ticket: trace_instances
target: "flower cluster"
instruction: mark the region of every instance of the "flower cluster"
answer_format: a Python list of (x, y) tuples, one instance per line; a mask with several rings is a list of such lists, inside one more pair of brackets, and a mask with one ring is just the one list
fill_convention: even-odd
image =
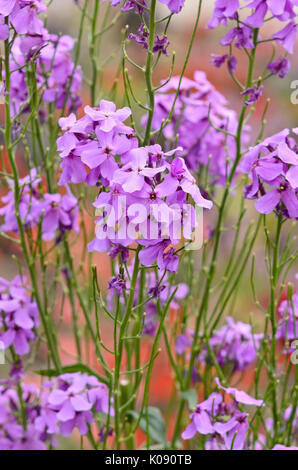
[(11, 111), (12, 115), (28, 111), (30, 106), (27, 103), (30, 93), (28, 87), (27, 67), (31, 60), (34, 65), (34, 72), (36, 80), (36, 87), (41, 93), (42, 101), (46, 103), (55, 103), (56, 108), (61, 109), (67, 106), (70, 111), (76, 111), (81, 105), (81, 101), (77, 93), (81, 90), (82, 76), (80, 67), (76, 67), (71, 56), (71, 51), (74, 46), (74, 40), (69, 36), (60, 36), (49, 34), (45, 27), (40, 34), (31, 36), (17, 37), (13, 44), (10, 59), (11, 81)]
[(58, 150), (62, 159), (62, 172), (60, 184), (84, 182), (91, 185), (100, 187), (99, 195), (94, 203), (99, 217), (97, 221), (96, 237), (89, 245), (89, 250), (105, 252), (119, 245), (127, 247), (135, 240), (145, 248), (140, 252), (139, 259), (143, 265), (150, 266), (156, 262), (159, 268), (175, 272), (178, 267), (178, 258), (172, 245), (178, 244), (182, 226), (184, 238), (190, 239), (197, 224), (194, 207), (189, 204), (189, 195), (197, 206), (211, 209), (213, 202), (203, 197), (195, 181), (182, 158), (174, 156), (183, 150), (179, 148), (164, 153), (159, 145), (140, 147), (132, 129), (123, 123), (131, 113), (129, 107), (117, 110), (114, 103), (102, 100), (98, 108), (85, 107), (85, 116), (78, 120), (72, 115), (59, 121), (61, 127), (65, 132), (57, 141)]
[[(226, 99), (221, 95), (207, 79), (204, 72), (198, 71), (194, 75), (194, 79), (183, 78), (179, 90), (179, 94), (175, 103), (176, 92), (180, 81), (180, 77), (174, 77), (155, 94), (155, 111), (152, 125), (155, 131), (161, 128), (163, 120), (167, 120), (175, 101), (171, 122), (164, 128), (163, 135), (169, 141), (173, 143), (178, 136), (178, 145), (183, 148), (183, 156), (189, 168), (197, 172), (200, 165), (207, 167), (211, 180), (223, 185), (236, 155), (235, 138), (225, 133), (236, 134), (238, 123), (235, 112), (227, 107)], [(247, 135), (244, 131), (243, 145), (247, 142)]]
[[(240, 166), (240, 171), (248, 175), (252, 180), (252, 184), (245, 187), (244, 194), (247, 199), (257, 199), (255, 206), (258, 211), (263, 214), (270, 214), (273, 210), (287, 218), (298, 218), (298, 148), (295, 139), (289, 136), (290, 130), (286, 129), (264, 140), (263, 142), (252, 148), (245, 154), (244, 159)], [(298, 134), (297, 127), (292, 133)]]
[[(137, 34), (132, 34), (134, 33), (129, 34), (128, 39), (133, 40), (135, 40), (137, 43), (142, 45), (144, 49), (148, 49), (149, 47), (148, 38), (149, 40), (149, 33), (147, 28), (144, 23), (142, 23), (137, 32)], [(157, 35), (155, 37), (153, 49), (153, 53), (163, 52), (162, 53), (167, 56), (168, 55), (167, 50), (167, 49), (169, 45), (170, 44), (166, 35), (165, 34), (162, 38)]]
[[(208, 28), (215, 28), (221, 24), (228, 25), (228, 20), (235, 22), (235, 26), (221, 39), (220, 44), (223, 46), (231, 46), (234, 44), (236, 48), (254, 49), (256, 41), (262, 40), (259, 34), (259, 29), (267, 22), (273, 19), (283, 23), (288, 22), (282, 29), (274, 33), (267, 39), (282, 45), (286, 52), (292, 54), (297, 33), (297, 26), (295, 20), (296, 14), (294, 8), (297, 4), (297, 0), (286, 0), (282, 1), (268, 0), (254, 0), (241, 9), (242, 14), (240, 14), (240, 7), (239, 0), (216, 0), (213, 15), (208, 24)], [(282, 57), (268, 64), (268, 68), (274, 74), (279, 75), (282, 79), (289, 70), (290, 63), (286, 57)], [(226, 59), (226, 55), (223, 55), (221, 62), (218, 57), (217, 66), (222, 65)], [(247, 8), (249, 8), (249, 13), (247, 13)]]
[(216, 383), (220, 388), (234, 399), (232, 403), (224, 401), (222, 395), (217, 392), (212, 393), (206, 400), (196, 406), (195, 410), (190, 414), (191, 422), (182, 434), (182, 439), (190, 439), (194, 437), (197, 432), (210, 437), (206, 444), (206, 449), (209, 450), (221, 449), (226, 450), (243, 450), (246, 445), (246, 435), (249, 428), (248, 415), (239, 409), (239, 405), (255, 406), (259, 407), (264, 405), (263, 400), (257, 400), (246, 393), (231, 387), (227, 388), (221, 386), (217, 378)]
[[(33, 168), (29, 175), (19, 181), (20, 194), (19, 195), (19, 212), (20, 218), (25, 230), (28, 230), (41, 223), (42, 238), (48, 241), (56, 238), (56, 244), (60, 241), (66, 231), (74, 230), (79, 233), (79, 228), (77, 222), (79, 209), (77, 200), (67, 187), (67, 194), (63, 195), (46, 193), (45, 195), (38, 189), (42, 179), (37, 177), (37, 171)], [(4, 216), (5, 222), (0, 228), (4, 232), (13, 232), (18, 233), (19, 231), (17, 219), (15, 213), (14, 182), (10, 181), (11, 190), (1, 199), (4, 205), (0, 210), (0, 215)]]
[[(144, 7), (148, 8), (147, 1), (145, 0), (141, 0), (137, 2), (134, 2), (134, 0), (125, 0), (124, 5), (122, 9), (124, 11), (129, 11), (133, 9), (139, 9), (137, 10), (143, 12), (144, 10), (141, 5), (144, 5)], [(169, 10), (173, 13), (179, 13), (183, 7), (185, 2), (185, 0), (158, 0), (162, 3), (168, 6)], [(116, 6), (120, 4), (123, 0), (110, 0), (112, 6)], [(106, 0), (101, 0), (104, 1)]]
[(76, 426), (82, 436), (88, 432), (88, 426), (94, 422), (93, 413), (108, 413), (113, 417), (114, 411), (109, 399), (109, 392), (107, 386), (99, 382), (97, 378), (84, 373), (77, 372), (63, 374), (45, 385), (46, 389), (43, 399), (43, 409), (35, 423), (36, 428), (41, 432), (51, 434), (58, 433), (64, 436), (70, 436)]
[(39, 313), (35, 301), (31, 300), (30, 293), (25, 284), (25, 280), (18, 276), (10, 281), (0, 277), (0, 340), (4, 345), (5, 348), (13, 347), (17, 355), (23, 355), (28, 353), (30, 349), (30, 342), (36, 338), (36, 330), (39, 325)]
[[(209, 344), (215, 354), (218, 364), (222, 367), (228, 365), (232, 366), (233, 371), (243, 371), (253, 363), (257, 358), (257, 352), (260, 347), (260, 343), (264, 334), (253, 334), (251, 325), (240, 322), (235, 322), (233, 318), (228, 316), (224, 325), (217, 331), (215, 331), (210, 339)], [(184, 354), (187, 349), (192, 343), (193, 332), (190, 330), (177, 337), (176, 342), (176, 351), (178, 355)], [(209, 355), (208, 347), (205, 347), (197, 359), (201, 363), (212, 363), (212, 359)]]

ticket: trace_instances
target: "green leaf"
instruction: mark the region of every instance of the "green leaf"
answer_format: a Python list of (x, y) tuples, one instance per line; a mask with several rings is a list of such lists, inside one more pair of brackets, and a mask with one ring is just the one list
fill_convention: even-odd
[[(146, 412), (143, 412), (142, 416), (140, 420), (140, 428), (146, 433), (148, 430), (150, 439), (154, 442), (159, 443), (166, 445), (167, 441), (166, 432), (166, 426), (161, 413), (159, 409), (155, 407), (148, 407), (148, 426), (147, 421)], [(135, 411), (128, 411), (127, 415), (128, 414), (132, 416), (137, 420), (139, 417), (139, 413)]]
[[(62, 367), (61, 369), (63, 374), (64, 373), (72, 373), (79, 372), (86, 373), (89, 375), (97, 377), (99, 381), (108, 385), (109, 381), (104, 377), (103, 377), (92, 370), (92, 369), (85, 365), (80, 363), (79, 363), (71, 365)], [(42, 376), (51, 377), (55, 377), (60, 375), (62, 373), (54, 369), (45, 369), (47, 370), (43, 370), (33, 371), (37, 374)]]
[(191, 410), (195, 408), (197, 403), (197, 393), (195, 389), (190, 389), (190, 390), (183, 392), (181, 392), (181, 397), (188, 402), (189, 407)]

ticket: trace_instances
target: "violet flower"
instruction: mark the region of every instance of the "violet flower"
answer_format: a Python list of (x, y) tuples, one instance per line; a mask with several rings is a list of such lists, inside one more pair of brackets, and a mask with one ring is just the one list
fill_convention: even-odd
[(245, 393), (234, 388), (225, 388), (221, 386), (218, 379), (215, 380), (218, 386), (227, 393), (234, 396), (234, 403), (225, 403), (220, 393), (216, 392), (212, 393), (205, 401), (197, 405), (195, 409), (190, 415), (191, 421), (181, 435), (182, 439), (192, 439), (197, 433), (210, 436), (210, 440), (212, 443), (212, 448), (221, 448), (237, 450), (242, 450), (246, 444), (246, 435), (249, 427), (247, 415), (239, 410), (238, 404), (252, 405), (257, 406), (264, 406), (262, 400), (256, 400)]
[[(181, 155), (185, 161), (188, 169), (198, 173), (200, 165), (207, 166), (211, 181), (215, 183), (224, 184), (227, 175), (228, 175), (236, 154), (235, 140), (230, 136), (226, 136), (221, 132), (217, 131), (214, 127), (222, 129), (235, 134), (238, 124), (235, 112), (227, 107), (226, 99), (217, 91), (207, 79), (204, 72), (196, 71), (193, 80), (184, 77), (181, 82), (180, 91), (176, 102), (171, 121), (163, 131), (163, 135), (167, 141), (175, 140), (177, 131), (176, 126), (179, 121), (179, 129), (177, 145), (183, 148)], [(173, 77), (161, 90), (155, 94), (155, 106), (152, 126), (154, 131), (160, 129), (162, 120), (167, 118), (171, 110), (179, 82), (179, 77)], [(242, 144), (244, 148), (248, 140), (247, 128), (244, 128)], [(236, 64), (234, 60), (227, 64), (233, 71)], [(229, 150), (230, 162), (227, 162), (227, 154), (225, 150), (225, 144)], [(146, 123), (145, 117), (142, 124)]]
[(280, 57), (280, 58), (272, 62), (271, 62), (267, 65), (267, 69), (271, 71), (274, 75), (278, 75), (280, 78), (284, 78), (289, 72), (290, 68), (290, 61), (285, 57)]
[(25, 280), (18, 276), (11, 281), (1, 278), (0, 279), (0, 339), (6, 348), (13, 346), (17, 355), (23, 355), (28, 353), (30, 349), (30, 342), (36, 339), (36, 335), (35, 331), (39, 324), (39, 314), (36, 302), (31, 300), (28, 290), (25, 284)]
[(97, 378), (89, 375), (77, 372), (79, 373), (61, 374), (54, 383), (53, 381), (53, 387), (47, 397), (46, 402), (48, 409), (55, 413), (59, 428), (59, 432), (64, 436), (69, 436), (76, 426), (83, 436), (88, 432), (88, 425), (94, 423), (93, 412), (101, 412), (114, 414), (113, 406), (109, 406), (109, 393), (107, 387), (99, 382)]
[(247, 89), (240, 93), (244, 96), (248, 95), (248, 99), (245, 101), (245, 105), (247, 106), (251, 106), (253, 104), (257, 102), (262, 95), (263, 89), (263, 85), (259, 86), (260, 87), (255, 86)]

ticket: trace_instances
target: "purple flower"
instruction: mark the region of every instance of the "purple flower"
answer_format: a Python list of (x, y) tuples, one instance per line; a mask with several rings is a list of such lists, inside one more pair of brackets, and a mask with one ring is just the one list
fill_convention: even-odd
[(55, 413), (59, 428), (59, 432), (64, 436), (69, 436), (76, 426), (83, 436), (88, 432), (88, 425), (94, 422), (92, 411), (108, 413), (110, 409), (110, 414), (113, 415), (113, 409), (109, 404), (109, 395), (107, 387), (99, 382), (96, 377), (85, 374), (79, 373), (61, 374), (54, 383), (53, 381), (53, 387), (46, 399), (47, 409)]
[(252, 40), (253, 34), (253, 33), (252, 29), (245, 26), (237, 26), (229, 31), (221, 40), (220, 43), (223, 46), (228, 46), (232, 44), (235, 40), (235, 45), (238, 49), (243, 48), (254, 48), (254, 44)]
[(233, 73), (237, 68), (237, 60), (235, 56), (226, 54), (222, 55), (211, 54), (212, 58), (213, 59), (209, 62), (218, 68), (220, 68), (227, 60), (228, 69), (230, 73)]
[(239, 404), (249, 405), (254, 406), (260, 407), (261, 406), (265, 406), (265, 404), (263, 400), (258, 400), (250, 396), (245, 392), (243, 391), (239, 391), (238, 389), (230, 387), (226, 388), (221, 385), (218, 378), (216, 378), (215, 381), (219, 388), (223, 390), (227, 393), (233, 396), (235, 401)]
[(43, 102), (50, 103), (55, 103), (56, 107), (62, 109), (64, 105), (68, 106), (69, 110), (76, 110), (81, 104), (78, 94), (81, 88), (82, 80), (82, 76), (80, 68), (75, 66), (72, 59), (71, 52), (74, 46), (74, 40), (68, 36), (62, 36), (59, 38), (55, 35), (51, 35), (43, 26), (40, 32), (35, 34), (17, 37), (12, 46), (10, 59), (11, 79), (11, 113), (14, 115), (21, 111), (26, 112), (30, 111), (29, 107), (25, 105), (29, 95), (27, 86), (25, 65), (30, 59), (34, 59), (37, 88), (41, 90)]
[[(222, 366), (229, 364), (233, 365), (233, 370), (244, 370), (257, 359), (257, 352), (260, 347), (260, 343), (263, 336), (262, 334), (254, 334), (253, 335), (251, 325), (240, 322), (235, 322), (232, 317), (226, 317), (226, 322), (220, 330), (214, 332), (210, 340), (210, 345), (216, 356), (218, 363)], [(208, 348), (200, 356), (200, 360), (209, 361), (213, 362), (208, 355)]]
[(99, 129), (105, 132), (109, 132), (116, 127), (117, 127), (131, 115), (131, 110), (127, 107), (117, 110), (115, 104), (109, 101), (101, 100), (99, 108), (92, 108), (89, 106), (85, 106), (85, 111), (86, 115), (90, 117), (93, 121), (97, 123), (99, 127)]
[(149, 47), (148, 40), (149, 36), (149, 32), (147, 28), (144, 23), (142, 23), (139, 28), (137, 32), (137, 34), (129, 34), (128, 39), (132, 40), (133, 38), (137, 43), (142, 45), (144, 49), (148, 49)]
[[(253, 183), (245, 188), (245, 197), (249, 199), (257, 198), (256, 208), (260, 213), (268, 214), (274, 210), (288, 218), (298, 218), (298, 199), (297, 195), (298, 181), (298, 163), (297, 146), (294, 139), (289, 137), (289, 130), (285, 129), (279, 133), (266, 139), (260, 144), (249, 150), (240, 166), (240, 170), (250, 175)], [(265, 186), (270, 188), (266, 191)]]
[(296, 450), (297, 452), (298, 448), (298, 447), (292, 446), (288, 447), (280, 444), (276, 444), (272, 449), (273, 450), (280, 450), (278, 451), (283, 450), (283, 451), (286, 450)]
[(115, 258), (119, 255), (121, 256), (121, 259), (122, 263), (126, 263), (128, 261), (129, 255), (129, 251), (127, 248), (120, 246), (122, 245), (117, 244), (112, 247), (109, 253), (109, 256), (114, 259)]
[(0, 339), (6, 348), (13, 346), (17, 355), (22, 355), (27, 354), (30, 349), (30, 342), (36, 339), (35, 329), (39, 327), (39, 314), (36, 303), (30, 299), (28, 290), (25, 285), (25, 280), (18, 276), (10, 282), (0, 277)]
[(249, 424), (246, 412), (245, 414), (237, 410), (229, 420), (225, 422), (218, 422), (214, 424), (214, 429), (216, 433), (223, 437), (224, 442), (226, 449), (233, 450), (243, 450), (245, 444), (245, 440), (247, 432), (249, 428)]
[(281, 21), (286, 21), (295, 17), (294, 5), (296, 5), (295, 0), (282, 0), (277, 2), (274, 0), (254, 0), (247, 5), (246, 8), (255, 9), (254, 13), (245, 20), (246, 23), (255, 28), (261, 27), (263, 25), (265, 17), (268, 11), (276, 18)]
[(275, 33), (272, 37), (282, 44), (285, 50), (292, 54), (293, 52), (294, 45), (297, 34), (297, 25), (293, 22), (289, 22), (287, 26), (277, 33)]
[[(86, 114), (83, 118), (76, 120), (74, 115), (64, 118), (59, 121), (60, 126), (65, 132), (57, 141), (58, 150), (62, 159), (61, 167), (63, 171), (60, 179), (59, 184), (85, 182), (89, 185), (98, 185), (102, 179), (109, 182), (112, 180), (113, 174), (118, 167), (115, 157), (120, 156), (125, 162), (125, 157), (129, 150), (136, 147), (137, 143), (133, 129), (124, 125), (123, 122), (129, 115), (131, 111), (127, 108), (118, 111), (113, 103), (102, 100), (99, 108), (95, 108), (85, 107)], [(91, 170), (87, 173), (85, 165)]]
[[(122, 6), (122, 11), (128, 11), (132, 10), (136, 8), (137, 9), (139, 13), (144, 13), (145, 9), (141, 7), (143, 6), (142, 5), (147, 8), (148, 6), (146, 0), (139, 0), (137, 3), (133, 0), (126, 0), (123, 7)], [(119, 3), (122, 1), (120, 0), (115, 0), (113, 1)]]
[(0, 40), (4, 40), (8, 39), (9, 35), (9, 29), (7, 25), (5, 24), (4, 23), (4, 18), (0, 13)]
[(211, 54), (212, 58), (212, 61), (211, 59), (210, 63), (218, 68), (220, 68), (226, 61), (228, 57), (228, 54), (222, 55)]
[[(19, 205), (20, 217), (25, 230), (31, 229), (33, 227), (39, 225), (42, 219), (42, 238), (45, 240), (53, 240), (57, 234), (57, 242), (66, 231), (74, 230), (79, 233), (79, 229), (77, 222), (79, 209), (77, 199), (73, 196), (68, 187), (66, 188), (68, 193), (62, 196), (59, 194), (42, 194), (38, 187), (41, 180), (37, 176), (37, 171), (33, 168), (29, 175), (20, 181), (20, 200)], [(12, 231), (18, 233), (19, 229), (15, 215), (14, 202), (14, 193), (11, 191), (1, 199), (6, 205), (0, 209), (0, 216), (4, 215), (5, 221), (1, 228), (4, 232), (8, 232)], [(12, 186), (14, 182), (9, 182)]]
[(278, 75), (280, 78), (284, 78), (288, 73), (290, 69), (290, 61), (285, 57), (280, 57), (280, 58), (272, 62), (271, 62), (267, 65), (267, 69), (271, 71), (274, 75)]
[(297, 338), (298, 328), (298, 294), (294, 294), (291, 300), (284, 300), (280, 305), (278, 310), (281, 317), (280, 321), (278, 323), (276, 338), (282, 338), (289, 343)]
[(120, 296), (126, 289), (126, 283), (122, 276), (119, 274), (115, 277), (114, 277), (109, 281), (108, 286), (109, 289), (115, 289), (117, 295)]
[(183, 7), (185, 2), (185, 0), (158, 0), (162, 3), (167, 5), (169, 9), (172, 13), (179, 13)]
[[(206, 166), (212, 182), (224, 184), (226, 177), (229, 173), (231, 163), (227, 161), (227, 154), (224, 147), (228, 145), (230, 161), (234, 161), (236, 153), (235, 139), (216, 130), (213, 126), (227, 131), (235, 134), (238, 125), (235, 112), (227, 107), (226, 99), (218, 92), (206, 78), (205, 73), (197, 71), (194, 76), (194, 80), (190, 80), (184, 77), (181, 83), (180, 91), (176, 102), (171, 121), (163, 131), (163, 135), (167, 141), (174, 141), (177, 133), (177, 124), (179, 123), (178, 141), (177, 145), (183, 148), (181, 155), (185, 161), (188, 169), (198, 173), (200, 165)], [(166, 120), (171, 110), (179, 82), (179, 77), (173, 77), (155, 96), (155, 108), (152, 126), (154, 131), (160, 129), (162, 121)], [(232, 57), (227, 66), (233, 71), (236, 64)], [(247, 129), (244, 130), (243, 147), (248, 141)], [(218, 66), (222, 58), (219, 58)], [(211, 120), (213, 127), (209, 124)]]
[(171, 169), (170, 174), (166, 175), (163, 182), (157, 186), (156, 191), (159, 196), (169, 196), (172, 192), (176, 191), (178, 187), (181, 187), (184, 192), (191, 195), (197, 205), (204, 208), (211, 209), (213, 205), (212, 201), (207, 200), (202, 196), (200, 191), (193, 176), (192, 176), (187, 168), (183, 159), (178, 157), (173, 160), (171, 165)]
[[(29, 174), (29, 175), (19, 181), (19, 186), (20, 190), (19, 195), (19, 211), (20, 217), (25, 229), (29, 229), (38, 223), (41, 217), (42, 211), (42, 205), (38, 191), (38, 186), (41, 180), (37, 175), (36, 169), (32, 169)], [(15, 216), (14, 197), (14, 182), (10, 179), (8, 182), (12, 190), (8, 192), (6, 196), (2, 197), (2, 201), (5, 205), (0, 210), (0, 216), (4, 216), (4, 223), (1, 227), (2, 232), (9, 232), (9, 231), (18, 233), (18, 224)]]
[(169, 47), (170, 43), (168, 40), (167, 36), (164, 35), (164, 36), (160, 38), (157, 34), (154, 41), (153, 53), (163, 52), (162, 53), (167, 56), (168, 56), (167, 49)]
[(119, 169), (114, 173), (113, 178), (114, 183), (120, 184), (125, 192), (131, 193), (142, 190), (145, 184), (145, 178), (147, 177), (152, 178), (159, 173), (163, 172), (165, 170), (165, 166), (153, 168), (148, 167), (149, 148), (143, 147), (138, 147), (140, 148), (132, 149), (128, 154), (129, 162)]
[(187, 334), (181, 334), (176, 338), (175, 349), (177, 354), (179, 355), (183, 355), (186, 349), (192, 344), (191, 335)]
[(4, 16), (8, 16), (12, 11), (17, 3), (17, 0), (0, 0), (0, 14)]
[[(187, 296), (189, 289), (185, 284), (174, 285), (170, 286), (167, 273), (163, 273), (162, 281), (157, 281), (155, 273), (151, 271), (146, 271), (145, 274), (146, 296), (152, 299), (144, 305), (145, 315), (145, 320), (142, 334), (153, 336), (156, 330), (159, 319), (157, 307), (157, 302), (159, 302), (162, 307), (169, 301), (170, 297), (174, 295), (170, 303), (170, 309), (177, 310), (180, 308), (179, 301), (183, 299)], [(138, 277), (134, 295), (134, 306), (139, 305), (140, 281), (140, 277)], [(114, 289), (109, 291), (108, 296), (108, 305), (111, 310), (114, 308), (114, 303), (115, 295), (118, 295)], [(130, 265), (127, 267), (130, 278), (131, 278), (134, 266)], [(122, 290), (121, 295), (119, 295), (121, 304), (124, 305), (125, 301)], [(127, 289), (131, 288), (129, 278), (126, 282)]]
[[(140, 260), (145, 265), (157, 263), (159, 268), (171, 272), (176, 272), (178, 268), (179, 258), (172, 245), (177, 244), (177, 221), (183, 222), (183, 234), (186, 239), (192, 239), (192, 234), (196, 224), (194, 207), (188, 204), (187, 196), (191, 195), (194, 202), (201, 207), (211, 209), (213, 203), (202, 195), (193, 177), (182, 158), (172, 158), (184, 150), (180, 147), (166, 152), (158, 145), (139, 147), (133, 130), (122, 123), (131, 114), (128, 108), (117, 110), (113, 103), (102, 100), (99, 108), (85, 107), (86, 116), (76, 121), (74, 114), (59, 120), (60, 127), (65, 131), (57, 141), (58, 151), (63, 159), (62, 166), (63, 170), (59, 184), (70, 182), (74, 183), (83, 182), (100, 188), (99, 194), (93, 205), (97, 208), (96, 237), (88, 246), (89, 251), (109, 251), (114, 246), (128, 247), (135, 239), (144, 247), (140, 254)], [(51, 219), (56, 223), (58, 215), (51, 212)], [(186, 204), (188, 208), (186, 217), (183, 211)], [(140, 215), (136, 217), (136, 205)], [(88, 175), (84, 165), (88, 167)]]
[(11, 367), (10, 374), (9, 374), (12, 379), (13, 380), (17, 382), (24, 378), (25, 375), (23, 365), (21, 360), (19, 359), (14, 363), (13, 363)]
[(262, 94), (263, 89), (263, 85), (262, 85), (258, 87), (256, 86), (247, 89), (240, 93), (244, 96), (248, 95), (250, 97), (245, 101), (245, 105), (248, 106), (249, 106), (257, 102)]

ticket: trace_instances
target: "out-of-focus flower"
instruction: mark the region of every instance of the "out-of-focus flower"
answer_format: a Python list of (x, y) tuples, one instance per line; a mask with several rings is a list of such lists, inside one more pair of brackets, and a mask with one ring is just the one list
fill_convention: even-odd
[(43, 103), (55, 103), (56, 107), (61, 109), (65, 106), (71, 111), (75, 111), (80, 107), (81, 103), (78, 93), (81, 90), (82, 80), (81, 68), (75, 66), (71, 55), (71, 51), (74, 46), (74, 40), (69, 36), (60, 36), (52, 35), (43, 27), (41, 32), (35, 35), (17, 37), (13, 44), (10, 58), (11, 80), (11, 114), (15, 115), (20, 112), (28, 112), (29, 108), (27, 102), (29, 95), (26, 74), (26, 65), (30, 64), (30, 59), (34, 61), (37, 90), (42, 94)]
[(172, 13), (179, 13), (183, 7), (185, 2), (185, 0), (158, 0), (162, 3), (167, 5), (169, 9)]
[(208, 28), (215, 28), (221, 24), (227, 25), (227, 20), (229, 19), (236, 18), (236, 14), (239, 7), (239, 0), (216, 0), (213, 15), (211, 19), (208, 24)]
[[(166, 144), (175, 142), (177, 133), (178, 138), (177, 145), (183, 148), (182, 156), (188, 168), (198, 173), (200, 165), (208, 167), (208, 172), (212, 182), (224, 184), (236, 154), (235, 139), (224, 132), (232, 134), (236, 132), (238, 123), (235, 112), (227, 107), (227, 103), (225, 99), (212, 85), (207, 79), (205, 73), (197, 71), (194, 76), (194, 81), (183, 77), (179, 94), (175, 104), (170, 123), (164, 128), (163, 134), (166, 139)], [(171, 111), (180, 77), (173, 77), (155, 96), (155, 110), (153, 120), (153, 130), (158, 131), (162, 125), (163, 120), (167, 119)], [(227, 58), (223, 56), (213, 56), (213, 62), (218, 66)], [(231, 57), (228, 65), (233, 72), (236, 64)], [(244, 128), (243, 146), (247, 141), (247, 128)], [(228, 147), (229, 163), (227, 159), (226, 145)], [(217, 129), (222, 129), (222, 133)]]
[(282, 451), (289, 450), (296, 450), (297, 452), (298, 448), (298, 447), (292, 446), (288, 447), (280, 444), (276, 444), (272, 449), (273, 450), (279, 450), (277, 451), (284, 450)]
[[(63, 170), (59, 184), (85, 182), (90, 185), (101, 188), (98, 196), (93, 205), (97, 208), (96, 237), (88, 246), (90, 251), (113, 252), (113, 247), (120, 245), (126, 249), (135, 239), (143, 248), (138, 256), (143, 265), (148, 266), (157, 262), (159, 269), (176, 272), (178, 268), (179, 258), (173, 246), (178, 244), (178, 222), (185, 238), (190, 240), (196, 225), (195, 210), (188, 197), (189, 194), (197, 206), (211, 209), (214, 203), (203, 195), (183, 159), (172, 157), (182, 153), (182, 147), (177, 147), (165, 153), (159, 145), (139, 147), (134, 131), (123, 123), (131, 113), (129, 108), (117, 109), (114, 103), (102, 100), (98, 108), (85, 107), (85, 116), (78, 120), (72, 115), (59, 121), (61, 128), (66, 131), (57, 141), (58, 150), (63, 160), (61, 166)], [(140, 215), (136, 217), (136, 210), (140, 211)], [(185, 216), (185, 206), (187, 206), (187, 213)]]
[(276, 337), (280, 339), (284, 339), (285, 341), (290, 342), (294, 340), (298, 337), (298, 294), (294, 294), (291, 300), (284, 300), (280, 305), (278, 310), (281, 316), (281, 318), (278, 323)]
[[(281, 1), (269, 0), (247, 0), (248, 4), (242, 7), (240, 16), (240, 4), (239, 0), (216, 0), (213, 15), (208, 24), (208, 28), (215, 28), (222, 24), (228, 27), (228, 19), (238, 24), (227, 32), (228, 33), (221, 39), (220, 44), (223, 46), (230, 46), (233, 42), (237, 48), (254, 48), (254, 31), (260, 30), (265, 23), (272, 19), (282, 22), (289, 21), (283, 29), (271, 35), (271, 40), (280, 43), (286, 51), (292, 54), (295, 40), (297, 33), (297, 26), (295, 22), (296, 13), (294, 7), (298, 5), (296, 0), (285, 0)], [(247, 7), (250, 13), (245, 17)]]
[(0, 277), (0, 340), (4, 345), (5, 348), (14, 347), (16, 354), (21, 355), (27, 354), (30, 349), (30, 342), (36, 338), (35, 330), (39, 325), (39, 314), (36, 302), (31, 300), (29, 291), (25, 284), (25, 280), (18, 276), (10, 281)]

